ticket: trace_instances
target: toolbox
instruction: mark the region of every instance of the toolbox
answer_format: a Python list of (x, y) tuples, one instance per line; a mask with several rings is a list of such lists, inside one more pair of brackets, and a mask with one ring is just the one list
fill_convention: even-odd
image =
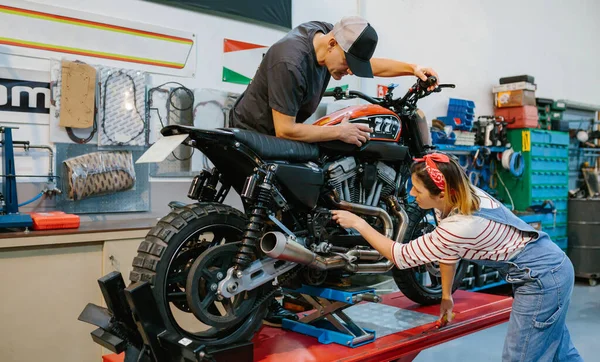
[(499, 81), (500, 84), (504, 84), (520, 82), (535, 83), (535, 79), (533, 76), (527, 75), (519, 75), (517, 76), (512, 76), (500, 78)]
[(508, 107), (515, 107), (527, 105), (536, 106), (535, 91), (527, 90), (513, 90), (509, 91), (501, 92), (494, 93), (494, 101), (495, 107), (499, 108)]
[(53, 211), (51, 212), (39, 212), (29, 213), (33, 221), (33, 230), (45, 230), (64, 229), (68, 229), (79, 228), (80, 224), (80, 216), (72, 214), (67, 214), (63, 212), (59, 211)]
[(495, 111), (495, 115), (503, 117), (506, 122), (509, 129), (524, 128), (538, 128), (538, 110), (536, 106), (522, 106), (520, 107), (496, 108)]

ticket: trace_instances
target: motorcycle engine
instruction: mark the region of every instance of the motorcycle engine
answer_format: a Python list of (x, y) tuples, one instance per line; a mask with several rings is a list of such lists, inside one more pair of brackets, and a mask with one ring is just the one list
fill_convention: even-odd
[(347, 157), (330, 164), (326, 167), (329, 184), (336, 189), (342, 200), (349, 202), (377, 206), (380, 200), (388, 196), (394, 191), (396, 176), (397, 174), (395, 170), (382, 162), (359, 164), (354, 157)]

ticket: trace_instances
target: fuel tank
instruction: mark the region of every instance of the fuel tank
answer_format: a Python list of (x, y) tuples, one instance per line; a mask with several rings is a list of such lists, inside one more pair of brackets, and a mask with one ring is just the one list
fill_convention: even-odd
[(371, 141), (397, 142), (400, 138), (402, 129), (402, 125), (400, 120), (396, 114), (388, 109), (378, 105), (369, 104), (367, 105), (359, 105), (346, 107), (323, 117), (316, 121), (314, 124), (320, 126), (329, 126), (338, 124), (345, 119), (352, 123), (365, 123), (373, 130), (370, 135)]

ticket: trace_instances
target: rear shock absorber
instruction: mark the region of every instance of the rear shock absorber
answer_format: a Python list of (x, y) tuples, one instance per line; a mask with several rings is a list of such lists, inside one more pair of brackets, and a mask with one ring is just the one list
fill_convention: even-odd
[[(240, 248), (234, 259), (234, 268), (237, 270), (242, 270), (246, 267), (253, 261), (257, 254), (257, 247), (258, 239), (262, 236), (266, 221), (268, 217), (267, 213), (272, 199), (272, 183), (273, 173), (276, 169), (276, 165), (270, 165), (267, 169), (262, 183), (256, 187), (256, 191), (248, 189), (248, 196), (252, 196), (256, 193), (254, 205), (251, 212), (250, 220), (245, 229)], [(246, 183), (251, 183), (255, 176), (251, 176)]]

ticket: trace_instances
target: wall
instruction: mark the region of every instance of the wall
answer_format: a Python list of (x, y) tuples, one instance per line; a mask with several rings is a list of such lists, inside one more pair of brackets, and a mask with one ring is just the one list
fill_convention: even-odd
[[(161, 75), (151, 75), (149, 85), (157, 85), (169, 81), (178, 81), (190, 88), (214, 88), (227, 91), (242, 92), (246, 86), (221, 81), (223, 61), (223, 38), (230, 38), (247, 42), (268, 45), (272, 44), (286, 34), (283, 30), (166, 6), (149, 2), (132, 0), (95, 0), (82, 2), (73, 0), (57, 0), (51, 5), (90, 13), (160, 26), (195, 33), (198, 44), (197, 55), (197, 69), (194, 78), (183, 78)], [(359, 2), (334, 1), (326, 5), (319, 1), (293, 1), (293, 26), (308, 20), (320, 20), (334, 22), (342, 15), (356, 14)], [(186, 196), (189, 185), (189, 179), (153, 179), (151, 185), (151, 201), (152, 215), (159, 216), (168, 212), (167, 203), (172, 200), (189, 201)], [(0, 53), (0, 67), (27, 69), (46, 72), (49, 70), (49, 60), (31, 58)], [(48, 125), (21, 125), (19, 130), (14, 131), (14, 138), (19, 140), (28, 139), (37, 144), (47, 144), (49, 140)], [(20, 182), (18, 189), (21, 202), (35, 195), (44, 187), (36, 182)], [(44, 153), (38, 152), (32, 168), (34, 172), (45, 174), (47, 170), (47, 159)], [(51, 199), (23, 207), (20, 211), (41, 211), (54, 207)], [(83, 216), (84, 219), (100, 220), (122, 218), (123, 214)], [(240, 206), (238, 195), (231, 195), (227, 201)], [(30, 156), (17, 157), (17, 162), (31, 162)], [(133, 213), (126, 217), (148, 217), (147, 213)], [(358, 86), (358, 79), (350, 79), (354, 88)], [(0, 119), (1, 124), (9, 119)], [(315, 18), (315, 12), (320, 15)], [(48, 3), (40, 0), (39, 3)]]
[[(595, 65), (600, 57), (600, 44), (591, 37), (600, 33), (597, 15), (600, 11), (600, 3), (591, 0), (574, 2), (533, 0), (526, 2), (511, 0), (500, 3), (488, 1), (429, 0), (425, 1), (389, 0), (333, 0), (325, 2), (320, 0), (293, 0), (292, 25), (311, 20), (321, 20), (334, 23), (344, 15), (360, 14), (366, 17), (378, 31), (380, 39), (376, 55), (431, 66), (439, 72), (442, 82), (456, 83), (457, 87), (419, 102), (429, 118), (445, 115), (448, 97), (475, 100), (478, 114), (492, 113), (491, 88), (501, 76), (527, 73), (536, 76), (539, 97), (560, 98), (589, 103), (600, 103), (600, 92), (593, 81), (600, 79), (600, 69)], [(83, 2), (72, 0), (56, 0), (53, 5), (87, 12), (196, 33), (198, 43), (197, 70), (194, 78), (180, 78), (157, 75), (151, 76), (151, 84), (156, 85), (166, 81), (176, 80), (191, 88), (213, 88), (238, 92), (243, 91), (245, 86), (221, 82), (223, 37), (268, 45), (276, 41), (286, 33), (281, 30), (137, 0), (94, 0)], [(154, 179), (151, 185), (152, 215), (160, 216), (168, 210), (166, 203), (172, 199), (185, 201), (189, 180)], [(348, 77), (343, 81), (374, 96), (377, 84), (399, 83), (398, 95), (413, 83), (414, 77), (363, 79)], [(49, 66), (46, 60), (0, 54), (0, 67), (11, 67), (47, 71)], [(42, 143), (48, 135), (47, 126), (35, 126), (35, 133), (25, 127), (19, 132)], [(36, 194), (41, 188), (40, 184), (21, 183), (19, 187), (20, 199), (24, 200)], [(121, 218), (120, 214), (94, 217), (102, 219)], [(37, 210), (51, 207), (53, 203), (40, 203)], [(45, 168), (46, 158), (40, 152), (39, 163)], [(327, 110), (327, 104), (318, 110), (320, 116)], [(136, 213), (130, 217), (148, 217), (143, 213)], [(231, 202), (238, 204), (233, 194)]]
[[(376, 56), (388, 57), (433, 67), (439, 74), (442, 82), (455, 83), (457, 88), (423, 100), (420, 104), (430, 118), (445, 115), (449, 97), (475, 100), (477, 115), (493, 112), (491, 90), (501, 76), (528, 74), (535, 76), (538, 87), (537, 96), (558, 99), (567, 99), (585, 103), (600, 104), (600, 89), (596, 83), (600, 76), (600, 69), (597, 65), (600, 58), (600, 42), (592, 39), (600, 33), (600, 2), (592, 0), (569, 1), (557, 0), (503, 1), (457, 0), (430, 0), (424, 1), (402, 0), (366, 0), (361, 2), (360, 13), (370, 21), (380, 35)], [(376, 84), (387, 84), (388, 80), (377, 79), (363, 81), (363, 91), (375, 94)], [(413, 83), (412, 77), (403, 77), (399, 82), (404, 90)]]

